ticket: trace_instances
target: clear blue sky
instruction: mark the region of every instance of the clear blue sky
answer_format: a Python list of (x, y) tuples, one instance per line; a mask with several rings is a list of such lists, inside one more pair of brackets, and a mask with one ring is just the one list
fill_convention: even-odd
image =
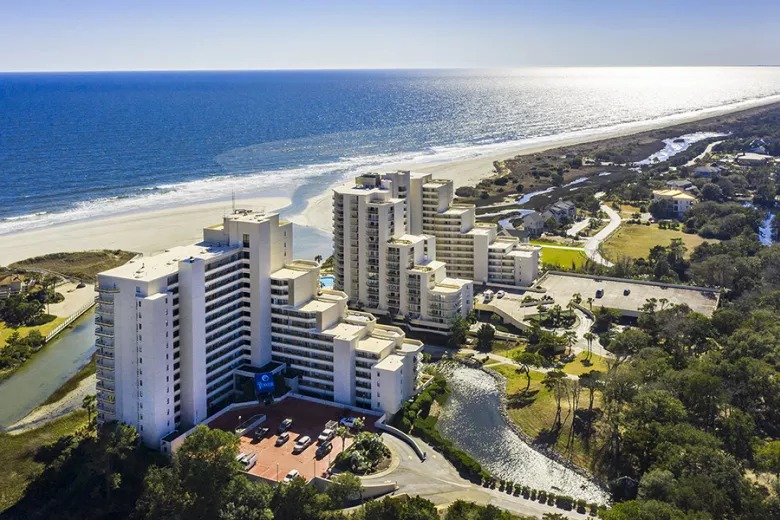
[(741, 65), (780, 63), (780, 0), (733, 1), (707, 0), (546, 0), (532, 1), (468, 0), (434, 1), (416, 0), (218, 1), (182, 0), (6, 0), (0, 7), (0, 71), (137, 70), (468, 67), (659, 65)]

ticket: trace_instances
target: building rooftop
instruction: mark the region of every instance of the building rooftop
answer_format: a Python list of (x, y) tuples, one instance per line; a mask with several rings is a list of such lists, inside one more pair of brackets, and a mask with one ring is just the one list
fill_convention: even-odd
[(395, 349), (405, 354), (412, 353), (421, 352), (423, 348), (424, 344), (417, 340), (405, 339), (403, 343)]
[[(256, 212), (252, 210), (241, 209), (237, 209), (233, 214), (226, 216), (226, 220), (238, 222), (263, 222), (274, 217), (278, 217), (278, 213), (272, 213), (266, 214), (263, 212)], [(216, 226), (214, 229), (218, 229)]]
[(388, 339), (381, 338), (371, 335), (360, 340), (356, 347), (356, 351), (367, 352), (378, 354), (386, 350), (394, 347), (394, 342)]
[(395, 355), (389, 355), (375, 365), (374, 364), (374, 368), (387, 371), (395, 371), (400, 370), (403, 366), (403, 360), (401, 356)]
[(123, 265), (101, 273), (102, 275), (126, 279), (132, 279), (140, 281), (151, 281), (177, 273), (179, 268), (179, 262), (185, 261), (190, 262), (208, 261), (239, 250), (239, 246), (217, 246), (206, 243), (199, 243), (186, 246), (180, 246), (169, 249), (162, 253), (133, 259)]
[(302, 312), (324, 312), (328, 310), (333, 307), (336, 303), (332, 301), (321, 300), (316, 298), (308, 301), (296, 309)]
[(446, 267), (446, 263), (440, 261), (434, 260), (428, 260), (428, 261), (417, 264), (412, 267), (409, 271), (426, 272), (431, 272), (437, 269), (441, 268)]
[(668, 190), (654, 190), (652, 194), (664, 197), (668, 197), (674, 199), (691, 200), (695, 200), (695, 197), (692, 196), (679, 190), (670, 189)]
[(360, 334), (364, 331), (365, 326), (361, 325), (343, 322), (341, 322), (322, 331), (322, 334), (328, 335), (340, 339), (350, 339)]

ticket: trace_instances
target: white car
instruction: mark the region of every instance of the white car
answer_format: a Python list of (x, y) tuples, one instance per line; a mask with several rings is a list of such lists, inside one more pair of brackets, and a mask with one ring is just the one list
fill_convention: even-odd
[(326, 429), (322, 431), (317, 440), (321, 444), (330, 440), (334, 437), (335, 433), (332, 429)]
[(500, 299), (501, 298), (503, 298), (506, 294), (507, 293), (503, 290), (500, 290), (496, 293), (496, 297)]
[(305, 436), (298, 439), (293, 449), (293, 453), (299, 453), (303, 451), (312, 443), (312, 438)]
[(298, 470), (293, 469), (286, 475), (283, 481), (283, 483), (288, 484), (291, 482), (296, 478), (300, 476), (300, 474)]

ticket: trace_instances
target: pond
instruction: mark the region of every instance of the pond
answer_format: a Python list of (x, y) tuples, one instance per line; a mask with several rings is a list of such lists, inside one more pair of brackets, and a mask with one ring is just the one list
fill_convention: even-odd
[(26, 364), (0, 385), (0, 431), (21, 419), (39, 405), (89, 361), (95, 349), (94, 312), (90, 311), (28, 360)]
[(443, 362), (438, 365), (451, 387), (452, 393), (440, 416), (437, 426), (443, 436), (474, 457), (489, 472), (499, 478), (513, 481), (533, 488), (567, 495), (592, 502), (607, 503), (608, 495), (600, 487), (588, 479), (552, 460), (530, 447), (511, 430), (500, 412), (500, 384), (491, 376), (482, 370), (469, 368), (454, 362)]

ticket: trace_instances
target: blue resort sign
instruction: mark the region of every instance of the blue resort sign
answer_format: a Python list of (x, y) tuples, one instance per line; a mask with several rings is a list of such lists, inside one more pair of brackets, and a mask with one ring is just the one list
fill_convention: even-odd
[(255, 374), (255, 384), (256, 394), (273, 393), (275, 388), (274, 382), (274, 378), (272, 373), (264, 373), (260, 374)]

